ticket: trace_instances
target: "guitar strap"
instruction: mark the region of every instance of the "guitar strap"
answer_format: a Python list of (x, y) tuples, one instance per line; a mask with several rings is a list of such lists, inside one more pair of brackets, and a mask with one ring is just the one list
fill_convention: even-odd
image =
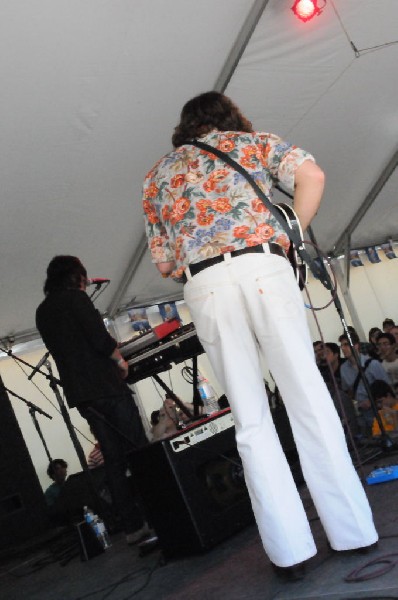
[(248, 182), (276, 220), (288, 236), (302, 260), (307, 263), (315, 277), (323, 281), (325, 274), (321, 267), (314, 260), (303, 246), (303, 242), (298, 234), (287, 225), (272, 203), (253, 178), (246, 169), (224, 152), (210, 145), (195, 139), (188, 143), (217, 156), (241, 174)]

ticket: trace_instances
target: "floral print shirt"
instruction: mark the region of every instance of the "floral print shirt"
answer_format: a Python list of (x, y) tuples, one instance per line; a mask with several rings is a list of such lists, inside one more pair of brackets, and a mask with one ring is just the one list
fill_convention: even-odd
[[(143, 189), (143, 204), (146, 230), (153, 263), (176, 261), (176, 268), (171, 276), (176, 279), (180, 278), (186, 266), (223, 253), (272, 241), (288, 249), (289, 239), (244, 177), (216, 156), (188, 144), (177, 148), (158, 161), (145, 178)], [(272, 183), (276, 179), (288, 192), (293, 193), (295, 170), (306, 160), (314, 160), (310, 154), (269, 133), (250, 133), (213, 131), (201, 138), (202, 141), (227, 153), (244, 167), (251, 174), (267, 196), (271, 196)]]

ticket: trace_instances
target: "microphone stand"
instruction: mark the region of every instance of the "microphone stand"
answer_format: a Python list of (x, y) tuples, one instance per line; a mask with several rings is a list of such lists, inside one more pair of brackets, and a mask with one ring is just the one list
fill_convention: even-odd
[[(18, 362), (26, 366), (33, 371), (28, 377), (28, 380), (31, 380), (35, 374), (35, 373), (39, 373), (48, 379), (48, 375), (43, 371), (39, 368), (44, 364), (43, 357), (35, 367), (30, 363), (17, 356), (13, 353), (12, 349), (7, 350), (7, 349), (0, 347), (0, 352), (6, 354)], [(62, 385), (59, 379), (53, 378), (58, 385)], [(48, 358), (49, 354), (50, 353), (46, 353), (45, 357)], [(39, 364), (43, 361), (42, 365)]]
[(66, 408), (65, 404), (59, 390), (58, 382), (53, 375), (52, 369), (50, 361), (46, 361), (45, 365), (48, 370), (48, 375), (45, 375), (49, 382), (49, 384), (55, 395), (60, 408), (60, 411), (63, 418), (76, 452), (83, 471), (89, 475), (91, 481), (91, 476), (83, 449), (77, 437), (76, 432), (71, 421), (69, 413)]
[(322, 256), (319, 251), (315, 236), (310, 225), (307, 229), (311, 240), (316, 250), (320, 264), (322, 265), (323, 275), (320, 280), (324, 287), (331, 292), (334, 304), (350, 346), (351, 352), (361, 380), (365, 388), (371, 407), (372, 411), (380, 429), (380, 445), (383, 451), (388, 452), (395, 448), (396, 446), (390, 437), (386, 432), (385, 427), (378, 410), (376, 402), (370, 388), (370, 385), (360, 361), (360, 357), (354, 346), (348, 326), (345, 319), (341, 303), (334, 288), (333, 283), (324, 265)]
[(192, 357), (192, 375), (193, 383), (192, 381), (193, 389), (193, 397), (194, 415), (197, 420), (200, 416), (199, 412), (202, 405), (203, 407), (203, 402), (201, 399), (200, 393), (198, 387), (198, 364), (197, 357), (196, 355)]
[[(94, 303), (97, 299), (105, 290), (109, 285), (110, 284), (110, 280), (107, 281), (97, 282), (90, 284), (95, 286), (94, 289), (89, 297), (92, 301)], [(104, 286), (103, 288), (101, 287)]]
[[(354, 360), (361, 380), (364, 386), (375, 418), (379, 426), (381, 434), (380, 439), (381, 448), (386, 452), (390, 451), (397, 446), (387, 434), (367, 379), (361, 364), (359, 356), (354, 347), (350, 333), (346, 322), (341, 304), (331, 278), (324, 264), (323, 258), (319, 251), (317, 242), (312, 227), (308, 225), (307, 229), (310, 239), (316, 250), (317, 256), (317, 260), (311, 260), (311, 258), (295, 238), (295, 235), (289, 236), (302, 260), (307, 263), (315, 278), (319, 280), (326, 289), (331, 292), (332, 298), (337, 312), (343, 326), (344, 333), (347, 337)], [(293, 200), (293, 196), (278, 185), (275, 185), (276, 189), (286, 196)]]
[(196, 409), (196, 405), (194, 405), (195, 415), (188, 409), (178, 397), (165, 383), (157, 374), (153, 374), (152, 376), (159, 385), (166, 391), (167, 395), (173, 399), (175, 403), (180, 409), (190, 420), (194, 420), (195, 417), (197, 417)]
[(71, 440), (76, 452), (83, 472), (85, 476), (92, 500), (94, 504), (93, 508), (101, 514), (104, 510), (104, 503), (100, 497), (97, 490), (82, 447), (78, 438), (74, 427), (71, 421), (69, 413), (66, 407), (58, 387), (61, 383), (53, 375), (51, 363), (48, 360), (44, 363), (48, 371), (48, 375), (40, 371), (47, 379), (51, 388), (55, 394), (60, 410), (62, 416), (69, 433)]
[[(62, 387), (60, 380), (54, 377), (50, 361), (44, 356), (35, 367), (26, 361), (15, 355), (11, 349), (7, 350), (0, 348), (1, 351), (7, 354), (16, 360), (32, 369), (32, 373), (28, 377), (29, 381), (37, 373), (39, 373), (49, 381), (49, 384), (55, 395), (59, 405), (60, 411), (68, 431), (83, 471), (88, 474), (90, 481), (92, 480), (82, 446), (79, 441), (64, 402), (60, 393), (58, 385)], [(45, 358), (44, 363), (48, 371), (48, 374), (39, 368), (44, 358)]]
[(32, 418), (35, 427), (42, 442), (47, 456), (50, 462), (52, 462), (52, 459), (46, 443), (36, 416), (37, 412), (43, 415), (50, 420), (53, 417), (44, 411), (38, 406), (15, 393), (5, 386), (3, 384), (1, 388), (9, 394), (17, 398), (26, 404), (29, 408), (29, 412)]
[[(47, 446), (43, 435), (41, 430), (36, 416), (36, 412), (38, 409), (38, 407), (31, 407), (29, 410), (32, 420), (40, 438), (42, 442), (46, 453), (50, 463), (52, 462), (52, 458), (49, 451)], [(53, 417), (49, 416), (50, 420)]]

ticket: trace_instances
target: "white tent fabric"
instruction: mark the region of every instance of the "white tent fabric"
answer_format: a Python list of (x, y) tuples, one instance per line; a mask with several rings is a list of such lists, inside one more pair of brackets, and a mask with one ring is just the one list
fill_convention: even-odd
[(297, 20), (290, 9), (294, 0), (169, 0), (0, 0), (1, 144), (0, 166), (2, 197), (0, 228), (0, 339), (34, 331), (34, 312), (42, 297), (42, 286), (48, 261), (56, 254), (78, 255), (92, 276), (108, 277), (113, 281), (97, 302), (98, 309), (113, 315), (122, 307), (181, 297), (181, 286), (160, 278), (145, 248), (140, 197), (143, 177), (152, 164), (170, 149), (170, 138), (183, 103), (193, 95), (216, 87), (225, 91), (252, 121), (256, 129), (275, 132), (311, 151), (327, 174), (327, 187), (322, 207), (313, 225), (319, 244), (325, 251), (342, 250), (342, 235), (350, 224), (356, 225), (351, 237), (351, 247), (380, 244), (390, 237), (398, 239), (397, 188), (398, 81), (396, 76), (398, 4), (396, 0), (328, 0), (322, 14), (305, 24)]

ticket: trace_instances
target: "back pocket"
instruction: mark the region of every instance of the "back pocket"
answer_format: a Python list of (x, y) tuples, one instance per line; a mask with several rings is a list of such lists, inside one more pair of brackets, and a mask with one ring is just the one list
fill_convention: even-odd
[(193, 288), (188, 283), (184, 288), (184, 299), (188, 307), (196, 329), (197, 334), (201, 342), (209, 344), (215, 343), (219, 338), (219, 334), (216, 316), (215, 315), (215, 295), (212, 290), (202, 286), (202, 287)]

